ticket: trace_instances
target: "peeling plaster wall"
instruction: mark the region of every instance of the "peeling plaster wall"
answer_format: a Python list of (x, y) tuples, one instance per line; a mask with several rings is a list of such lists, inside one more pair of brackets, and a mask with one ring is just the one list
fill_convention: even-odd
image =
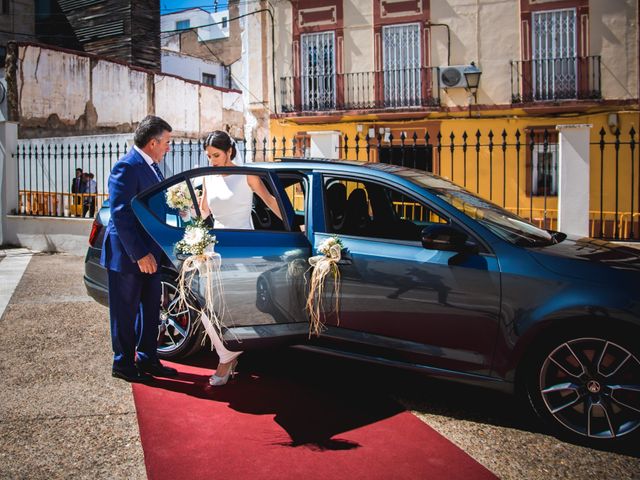
[[(93, 67), (91, 97), (97, 116), (97, 127), (111, 127), (124, 124), (130, 125), (138, 121), (146, 115), (149, 108), (147, 92), (147, 73), (131, 70), (126, 66), (106, 61), (97, 61)], [(127, 99), (127, 108), (123, 108), (122, 99)]]
[(55, 115), (62, 123), (73, 124), (85, 111), (86, 104), (90, 99), (90, 62), (89, 58), (36, 47), (30, 47), (19, 51), (19, 109), (21, 118), (28, 124), (35, 123), (48, 120), (50, 116)]
[(199, 85), (192, 83), (188, 83), (173, 77), (157, 75), (155, 79), (155, 86), (156, 114), (166, 120), (174, 128), (174, 135), (179, 136), (182, 134), (186, 136), (191, 132), (200, 132), (199, 123), (200, 114), (199, 93)]
[(10, 76), (17, 92), (19, 138), (32, 138), (129, 133), (133, 131), (140, 120), (147, 114), (155, 114), (162, 117), (172, 125), (176, 137), (199, 138), (213, 129), (223, 129), (241, 135), (244, 122), (243, 117), (244, 106), (241, 92), (217, 88), (167, 75), (163, 75), (85, 54), (78, 54), (31, 44), (19, 44), (15, 80)]

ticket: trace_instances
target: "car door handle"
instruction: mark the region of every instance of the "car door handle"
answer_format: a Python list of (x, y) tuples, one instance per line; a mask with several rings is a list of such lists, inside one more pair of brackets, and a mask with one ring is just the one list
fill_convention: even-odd
[(343, 255), (339, 261), (338, 260), (337, 265), (342, 266), (346, 266), (351, 265), (353, 264), (353, 260), (351, 256), (347, 255)]

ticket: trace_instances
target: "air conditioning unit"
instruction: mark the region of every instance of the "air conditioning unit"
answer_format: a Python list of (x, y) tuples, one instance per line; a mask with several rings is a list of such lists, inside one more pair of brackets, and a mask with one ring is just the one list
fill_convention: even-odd
[(452, 88), (464, 88), (468, 87), (465, 73), (477, 73), (481, 71), (474, 65), (445, 66), (439, 67), (439, 77), (440, 87), (445, 89)]

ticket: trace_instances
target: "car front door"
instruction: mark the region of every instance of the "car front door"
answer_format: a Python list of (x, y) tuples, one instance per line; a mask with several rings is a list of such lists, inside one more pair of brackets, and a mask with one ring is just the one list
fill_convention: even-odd
[[(264, 346), (288, 339), (293, 341), (307, 332), (307, 318), (303, 308), (304, 279), (292, 276), (295, 266), (303, 264), (310, 255), (310, 242), (296, 221), (291, 202), (277, 176), (264, 169), (241, 167), (206, 168), (182, 173), (156, 186), (134, 199), (131, 206), (139, 220), (171, 261), (178, 272), (185, 257), (176, 255), (175, 246), (184, 236), (186, 226), (202, 214), (198, 203), (209, 176), (244, 177), (251, 175), (259, 178), (276, 199), (282, 216), (282, 221), (255, 196), (252, 217), (253, 229), (216, 229), (215, 218), (210, 232), (216, 236), (215, 251), (221, 255), (221, 273), (225, 311), (222, 321), (226, 328), (224, 336), (232, 348), (246, 349), (255, 346)], [(168, 205), (167, 193), (180, 189), (189, 193), (191, 207), (181, 211)], [(193, 291), (200, 304), (204, 301), (198, 291), (206, 277), (197, 278)]]
[[(346, 248), (346, 256), (340, 265), (341, 287), (339, 315), (326, 318), (329, 327), (327, 334), (359, 346), (368, 353), (449, 370), (488, 374), (495, 343), (500, 309), (500, 274), (496, 257), (486, 250), (476, 254), (461, 254), (423, 248), (419, 235), (426, 225), (436, 223), (452, 223), (451, 219), (397, 188), (370, 180), (336, 175), (325, 175), (322, 183), (325, 202), (325, 231), (314, 234), (314, 248), (331, 235), (338, 235)], [(346, 198), (341, 208), (335, 197)]]

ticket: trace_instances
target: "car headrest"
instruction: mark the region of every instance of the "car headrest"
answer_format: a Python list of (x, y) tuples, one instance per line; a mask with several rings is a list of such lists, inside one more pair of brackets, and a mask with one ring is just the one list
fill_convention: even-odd
[(364, 226), (369, 218), (368, 204), (365, 191), (361, 188), (355, 188), (350, 194), (347, 201), (347, 205), (345, 217), (345, 222), (346, 222), (355, 226)]
[(327, 203), (330, 225), (333, 231), (337, 231), (341, 229), (344, 223), (346, 205), (347, 203), (346, 188), (344, 184), (340, 183), (334, 183), (328, 188), (326, 193), (327, 197)]

